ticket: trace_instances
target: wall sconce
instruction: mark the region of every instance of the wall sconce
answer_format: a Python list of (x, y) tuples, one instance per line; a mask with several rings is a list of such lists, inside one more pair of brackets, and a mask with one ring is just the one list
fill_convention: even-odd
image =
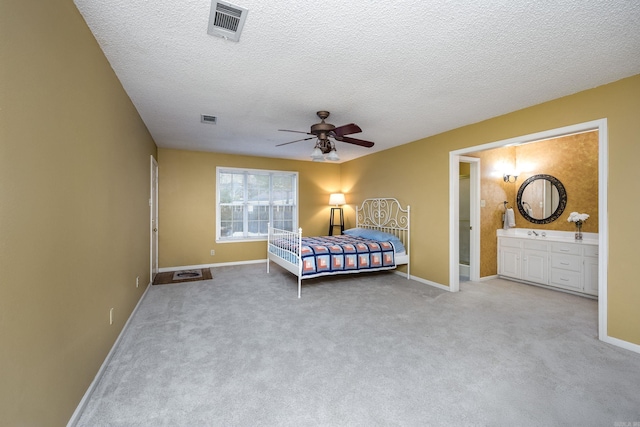
[[(504, 173), (503, 176), (504, 182), (513, 183), (515, 183), (517, 180), (517, 176), (518, 178), (517, 172), (510, 173), (512, 174)], [(513, 178), (513, 180), (510, 179)]]
[[(332, 237), (333, 233), (334, 227), (339, 226), (341, 230), (340, 234), (344, 233), (344, 221), (343, 210), (340, 206), (346, 204), (345, 197), (343, 193), (334, 193), (330, 195), (329, 206), (335, 206), (331, 208), (330, 221), (328, 235)], [(339, 222), (337, 225), (335, 222), (335, 213), (337, 210), (339, 213)]]

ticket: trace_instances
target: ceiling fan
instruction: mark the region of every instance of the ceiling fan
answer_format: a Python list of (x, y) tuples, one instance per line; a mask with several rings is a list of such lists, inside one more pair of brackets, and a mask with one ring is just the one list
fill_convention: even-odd
[(314, 161), (323, 161), (326, 155), (326, 160), (336, 161), (340, 160), (337, 153), (334, 143), (329, 138), (339, 141), (353, 144), (369, 148), (373, 146), (373, 142), (350, 137), (346, 135), (362, 132), (361, 128), (357, 125), (352, 123), (337, 127), (324, 121), (331, 115), (328, 111), (319, 111), (315, 114), (321, 119), (320, 123), (312, 125), (309, 132), (281, 129), (278, 131), (301, 133), (313, 136), (276, 145), (278, 146), (285, 145), (301, 141), (317, 138), (316, 144), (311, 156)]

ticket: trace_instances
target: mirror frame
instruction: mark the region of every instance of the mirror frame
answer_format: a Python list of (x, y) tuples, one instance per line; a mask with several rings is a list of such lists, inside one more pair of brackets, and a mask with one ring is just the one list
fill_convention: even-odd
[[(530, 177), (523, 182), (518, 191), (516, 203), (520, 214), (529, 222), (537, 224), (548, 224), (559, 218), (566, 208), (567, 198), (567, 194), (564, 186), (558, 179), (550, 175), (542, 174), (538, 174)], [(525, 189), (530, 183), (539, 179), (543, 179), (551, 182), (551, 184), (555, 186), (558, 192), (559, 199), (557, 208), (549, 217), (542, 219), (537, 219), (529, 216), (522, 205), (522, 196)]]

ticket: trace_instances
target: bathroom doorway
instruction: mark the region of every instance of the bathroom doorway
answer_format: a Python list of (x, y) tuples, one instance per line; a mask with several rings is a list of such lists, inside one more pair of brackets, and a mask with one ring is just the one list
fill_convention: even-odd
[[(460, 163), (470, 159), (467, 155), (476, 152), (560, 137), (571, 134), (592, 131), (598, 131), (598, 208), (599, 215), (598, 222), (599, 241), (598, 274), (598, 334), (600, 340), (610, 342), (607, 329), (607, 298), (608, 242), (607, 187), (608, 183), (607, 162), (608, 151), (607, 128), (607, 119), (601, 119), (565, 127), (522, 136), (457, 150), (450, 152), (450, 245), (450, 280), (449, 287), (452, 292), (459, 292), (460, 274), (459, 270), (460, 244), (459, 206), (460, 200)], [(472, 227), (476, 227), (473, 221), (479, 217), (481, 200), (471, 200), (471, 217)], [(474, 242), (471, 240), (471, 281), (475, 280), (473, 276)], [(472, 238), (477, 233), (471, 232)], [(472, 171), (471, 177), (475, 176)]]

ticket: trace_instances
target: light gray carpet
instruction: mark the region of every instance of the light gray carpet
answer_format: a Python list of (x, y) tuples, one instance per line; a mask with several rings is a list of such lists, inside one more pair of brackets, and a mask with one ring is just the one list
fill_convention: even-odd
[(597, 301), (502, 280), (462, 284), (461, 293), (448, 293), (391, 273), (303, 281), (302, 299), (297, 299), (295, 278), (275, 265), (266, 276), (264, 264), (216, 268), (212, 280), (168, 286), (152, 286), (80, 419), (79, 426), (561, 426), (613, 426), (617, 423), (640, 422), (640, 355), (597, 341)]

